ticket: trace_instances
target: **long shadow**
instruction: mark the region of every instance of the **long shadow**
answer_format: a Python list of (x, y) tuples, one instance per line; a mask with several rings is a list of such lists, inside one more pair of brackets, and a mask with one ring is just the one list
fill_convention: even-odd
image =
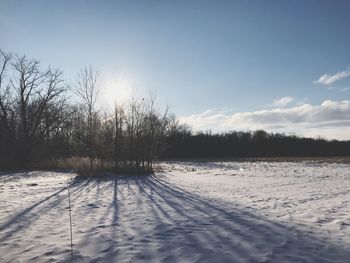
[[(250, 228), (253, 229), (252, 223), (249, 223), (239, 217), (243, 214), (242, 210), (229, 213), (225, 211), (217, 206), (203, 200), (204, 198), (184, 191), (176, 187), (171, 187), (161, 181), (155, 177), (145, 180), (143, 187), (147, 186), (153, 190), (163, 207), (168, 207), (168, 210), (173, 210), (178, 220), (174, 220), (172, 214), (167, 217), (174, 225), (181, 225), (175, 229), (177, 233), (187, 238), (187, 243), (196, 248), (197, 254), (202, 255), (207, 255), (201, 260), (208, 260), (208, 254), (219, 249), (226, 251), (230, 251), (237, 244), (232, 244), (228, 238), (223, 235), (223, 233), (230, 233), (239, 236), (240, 241), (247, 243), (252, 241), (250, 236), (245, 233), (242, 229)], [(234, 256), (224, 257), (220, 256), (221, 260), (226, 260), (230, 261), (234, 258), (240, 258), (243, 256), (252, 262), (253, 258), (245, 247), (241, 247), (239, 250), (235, 251)], [(262, 234), (258, 231), (254, 234), (255, 238)], [(212, 257), (212, 261), (217, 257), (216, 253)], [(209, 240), (213, 243), (209, 244), (204, 242)], [(151, 200), (155, 203), (160, 202), (153, 199)], [(210, 227), (214, 227), (214, 231), (210, 231)]]
[[(47, 201), (54, 198), (57, 195), (64, 191), (67, 188), (63, 188), (37, 202), (30, 206), (17, 213), (12, 216), (0, 226), (0, 231), (1, 231), (9, 227), (13, 224), (16, 223), (24, 217), (34, 209), (42, 204)], [(2, 238), (0, 238), (1, 242), (2, 240)]]
[(24, 178), (30, 179), (38, 176), (42, 176), (43, 174), (43, 172), (31, 171), (27, 172), (29, 171), (23, 172), (25, 171), (10, 171), (8, 172), (0, 172), (0, 176), (1, 182), (0, 180), (0, 185), (3, 184), (3, 185), (9, 182), (15, 182)]
[[(3, 242), (21, 230), (28, 229), (32, 223), (42, 215), (49, 212), (52, 209), (54, 209), (63, 202), (67, 198), (67, 194), (63, 192), (67, 191), (67, 187), (74, 187), (77, 183), (74, 181), (72, 181), (55, 192), (45, 197), (11, 216), (5, 222), (0, 225), (0, 242)], [(77, 187), (71, 191), (71, 194), (77, 194), (84, 190), (85, 186), (87, 186), (90, 182), (81, 182), (80, 187)], [(3, 233), (7, 228), (11, 229), (3, 234)]]
[[(133, 240), (142, 244), (134, 261), (147, 261), (180, 262), (187, 261), (210, 262), (333, 262), (346, 262), (350, 255), (349, 248), (338, 245), (320, 236), (308, 233), (294, 226), (287, 226), (269, 219), (235, 204), (227, 203), (197, 195), (170, 184), (160, 176), (107, 176), (103, 177), (88, 179), (89, 183), (75, 182), (77, 188), (86, 189), (99, 185), (99, 191), (110, 188), (113, 197), (106, 213), (101, 220), (111, 212), (112, 220), (110, 230), (110, 244), (103, 255), (99, 255), (99, 259), (103, 261), (114, 261), (127, 253), (117, 246), (126, 242), (120, 234), (124, 226), (120, 220), (124, 215), (121, 211), (121, 205), (132, 197), (136, 206), (128, 208), (147, 212), (133, 213), (134, 218), (128, 218), (128, 224), (131, 224), (134, 234)], [(148, 220), (152, 230), (146, 234), (139, 220)], [(127, 212), (124, 206), (125, 214), (130, 216), (130, 212)], [(156, 255), (157, 260), (151, 256)]]

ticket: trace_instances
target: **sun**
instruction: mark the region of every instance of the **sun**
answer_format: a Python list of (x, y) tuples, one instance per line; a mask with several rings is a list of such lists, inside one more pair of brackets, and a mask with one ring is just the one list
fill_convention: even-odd
[(103, 90), (103, 95), (104, 99), (110, 107), (114, 107), (116, 105), (121, 105), (126, 103), (132, 99), (133, 93), (133, 86), (131, 80), (124, 74), (114, 74), (110, 77), (109, 77), (105, 84), (105, 88)]

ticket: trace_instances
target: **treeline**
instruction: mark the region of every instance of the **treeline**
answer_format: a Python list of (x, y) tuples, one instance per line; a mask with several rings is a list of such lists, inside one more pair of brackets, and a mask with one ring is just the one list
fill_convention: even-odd
[[(350, 155), (350, 142), (331, 141), (267, 133), (263, 131), (247, 132), (233, 132), (220, 134), (202, 133), (193, 133), (187, 125), (180, 125), (175, 117), (166, 110), (162, 112), (156, 107), (154, 95), (147, 99), (134, 100), (122, 105), (115, 104), (113, 110), (103, 109), (96, 104), (101, 91), (98, 72), (89, 67), (84, 68), (78, 75), (76, 83), (68, 85), (59, 69), (48, 68), (43, 70), (39, 61), (23, 56), (14, 55), (0, 50), (0, 168), (32, 168), (45, 163), (53, 163), (58, 160), (87, 160), (87, 169), (104, 168), (126, 171), (125, 169), (149, 172), (153, 169), (154, 159), (222, 158), (229, 157), (290, 156), (325, 156)], [(70, 99), (74, 93), (77, 99)]]
[(166, 138), (166, 147), (163, 152), (163, 157), (167, 159), (215, 158), (244, 157), (302, 157), (341, 156), (350, 156), (350, 141), (331, 141), (320, 138), (317, 139), (300, 137), (293, 135), (288, 135), (276, 133), (268, 133), (262, 130), (251, 132), (237, 132), (237, 131), (218, 134), (213, 134), (210, 132), (193, 134), (188, 127), (182, 125), (182, 129), (177, 128), (171, 135)]
[[(115, 105), (114, 110), (104, 110), (97, 107), (97, 100), (100, 93), (99, 76), (97, 72), (90, 67), (84, 68), (77, 77), (76, 83), (70, 86), (64, 81), (62, 73), (59, 69), (50, 68), (42, 70), (39, 61), (22, 56), (14, 55), (0, 50), (0, 168), (29, 168), (51, 160), (66, 159), (74, 157), (78, 160), (83, 157), (89, 160), (89, 169), (93, 169), (98, 165), (100, 169), (107, 165), (116, 169), (136, 168), (147, 172), (151, 171), (154, 158), (158, 150), (161, 141), (170, 126), (174, 127), (175, 118), (166, 111), (162, 113), (155, 107), (155, 99), (151, 95), (150, 99), (133, 100), (123, 105)], [(68, 99), (73, 94), (77, 95), (78, 101), (74, 102)]]

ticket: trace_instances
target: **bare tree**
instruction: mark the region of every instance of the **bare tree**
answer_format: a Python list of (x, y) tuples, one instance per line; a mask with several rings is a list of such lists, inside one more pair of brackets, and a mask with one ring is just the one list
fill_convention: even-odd
[(11, 96), (9, 84), (7, 80), (7, 75), (12, 59), (12, 55), (1, 50), (0, 51), (0, 146), (0, 158), (1, 156), (0, 164), (8, 164), (12, 161), (14, 152), (6, 149), (10, 149), (13, 144), (14, 140), (13, 125), (14, 127), (14, 115), (11, 111)]
[(79, 72), (78, 77), (77, 84), (74, 90), (75, 94), (80, 98), (85, 109), (87, 118), (87, 154), (90, 159), (90, 168), (94, 167), (93, 166), (93, 160), (96, 154), (95, 149), (96, 148), (94, 140), (96, 136), (96, 131), (94, 126), (95, 122), (98, 112), (96, 108), (96, 104), (97, 100), (100, 90), (98, 83), (99, 79), (99, 73), (90, 66), (86, 67)]
[(16, 78), (11, 81), (11, 86), (16, 92), (16, 99), (17, 111), (19, 115), (19, 138), (24, 163), (30, 153), (30, 149), (35, 145), (41, 143), (44, 139), (49, 137), (51, 132), (58, 128), (64, 118), (62, 114), (64, 111), (66, 100), (62, 95), (66, 92), (66, 88), (63, 82), (62, 73), (58, 70), (49, 69), (45, 71), (41, 71), (39, 61), (35, 60), (31, 60), (24, 56), (20, 57), (16, 56), (13, 66), (16, 73)]
[(163, 114), (155, 107), (156, 96), (154, 93), (150, 93), (150, 98), (148, 103), (147, 126), (147, 169), (149, 172), (152, 171), (153, 167), (154, 153), (155, 155), (160, 138), (164, 135), (168, 125), (168, 114), (169, 108), (168, 106)]
[[(66, 100), (64, 96), (66, 89), (63, 81), (62, 74), (59, 70), (48, 69), (43, 72), (40, 68), (40, 61), (29, 59), (25, 56), (12, 56), (2, 51), (0, 51), (0, 115), (1, 129), (7, 132), (8, 139), (12, 139), (13, 152), (16, 152), (16, 157), (21, 165), (25, 165), (34, 159), (41, 151), (34, 152), (34, 147), (41, 145), (55, 133), (62, 123), (64, 119)], [(6, 73), (7, 69), (12, 69), (12, 76), (6, 78)]]
[(124, 144), (123, 131), (123, 126), (125, 117), (124, 108), (115, 104), (114, 114), (115, 132), (115, 158), (115, 165), (118, 170), (121, 155)]
[(12, 59), (12, 55), (3, 51), (0, 48), (0, 122), (3, 126), (0, 126), (8, 129), (8, 112), (10, 100), (9, 98), (10, 94), (9, 85), (5, 83), (6, 74), (10, 65)]

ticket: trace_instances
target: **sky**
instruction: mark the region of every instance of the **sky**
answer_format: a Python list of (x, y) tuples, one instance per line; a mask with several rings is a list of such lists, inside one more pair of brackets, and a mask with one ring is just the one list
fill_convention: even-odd
[(80, 69), (90, 64), (101, 73), (102, 85), (107, 86), (104, 98), (108, 101), (112, 94), (124, 100), (133, 95), (146, 96), (149, 91), (155, 92), (162, 107), (169, 105), (181, 122), (187, 123), (196, 131), (202, 130), (223, 131), (264, 129), (271, 132), (282, 132), (314, 137), (345, 140), (350, 138), (350, 1), (213, 1), (170, 1), (164, 0), (130, 1), (70, 1), (0, 0), (0, 49), (41, 60), (43, 66), (48, 65), (61, 68), (68, 82), (73, 84)]

